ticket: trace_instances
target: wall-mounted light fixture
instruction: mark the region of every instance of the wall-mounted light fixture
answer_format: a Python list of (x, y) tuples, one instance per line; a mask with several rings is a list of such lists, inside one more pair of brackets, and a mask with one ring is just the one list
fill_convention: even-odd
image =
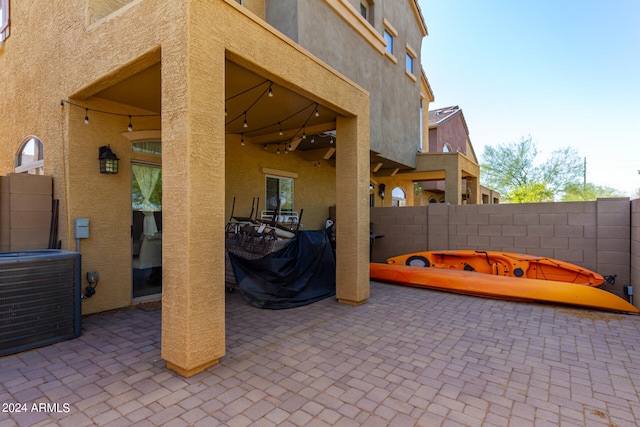
[(100, 147), (99, 148), (100, 173), (105, 174), (118, 174), (118, 163), (119, 159), (111, 150), (109, 145)]
[(379, 195), (383, 200), (385, 196), (385, 191), (386, 185), (382, 183), (377, 187), (379, 187), (378, 192)]

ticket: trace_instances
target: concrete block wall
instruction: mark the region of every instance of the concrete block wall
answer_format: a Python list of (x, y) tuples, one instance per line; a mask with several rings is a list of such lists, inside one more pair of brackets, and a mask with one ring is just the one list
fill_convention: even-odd
[(630, 284), (632, 285), (634, 297), (633, 298), (634, 305), (638, 306), (638, 302), (640, 302), (640, 297), (637, 292), (640, 292), (640, 199), (631, 200), (631, 213), (630, 217), (631, 225), (630, 254), (631, 262), (630, 260), (631, 267), (630, 272), (631, 280)]
[(51, 222), (52, 196), (53, 186), (52, 177), (21, 174), (11, 174), (0, 177), (0, 251), (14, 251), (38, 249), (44, 249), (48, 247)]
[[(616, 285), (604, 285), (604, 289), (623, 295), (623, 286), (631, 283), (631, 203), (627, 197), (586, 202), (524, 204), (460, 205), (434, 204), (418, 207), (390, 208), (371, 208), (371, 219), (375, 232), (386, 236), (377, 240), (374, 246), (372, 258), (373, 262), (384, 262), (386, 258), (406, 253), (429, 250), (454, 249), (492, 250), (531, 254), (550, 257), (573, 263), (606, 275), (617, 274)], [(637, 260), (638, 270), (634, 272), (640, 280), (640, 230), (636, 230)], [(636, 222), (640, 227), (640, 206), (636, 206)]]

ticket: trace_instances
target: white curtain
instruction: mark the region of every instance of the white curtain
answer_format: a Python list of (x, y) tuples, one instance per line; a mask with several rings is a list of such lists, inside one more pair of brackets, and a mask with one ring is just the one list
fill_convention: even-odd
[(154, 215), (155, 208), (150, 199), (161, 175), (161, 169), (156, 167), (151, 167), (139, 165), (132, 165), (132, 170), (134, 178), (137, 182), (143, 197), (142, 210), (145, 215), (143, 225), (143, 234), (150, 236), (157, 234), (158, 230)]

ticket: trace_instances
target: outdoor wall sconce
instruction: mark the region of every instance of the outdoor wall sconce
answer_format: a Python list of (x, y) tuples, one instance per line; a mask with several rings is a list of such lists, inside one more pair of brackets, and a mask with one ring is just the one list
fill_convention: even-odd
[(118, 174), (118, 163), (119, 159), (111, 150), (109, 145), (100, 147), (99, 148), (100, 173), (105, 174)]
[(379, 195), (383, 200), (385, 196), (385, 191), (386, 185), (382, 183), (377, 187), (379, 187), (378, 192)]

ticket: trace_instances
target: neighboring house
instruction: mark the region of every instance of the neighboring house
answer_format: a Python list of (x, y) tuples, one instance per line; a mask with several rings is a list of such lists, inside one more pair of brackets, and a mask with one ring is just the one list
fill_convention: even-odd
[[(0, 174), (29, 172), (53, 177), (53, 195), (60, 207), (58, 235), (64, 249), (78, 249), (73, 231), (74, 219), (89, 218), (89, 237), (81, 241), (83, 272), (99, 271), (100, 283), (95, 296), (83, 303), (84, 314), (127, 306), (137, 301), (160, 296), (152, 280), (136, 280), (142, 267), (162, 273), (162, 355), (169, 368), (190, 376), (216, 363), (225, 353), (225, 298), (224, 229), (235, 199), (235, 213), (247, 215), (254, 199), (260, 198), (259, 210), (271, 211), (278, 202), (291, 217), (304, 208), (303, 229), (322, 229), (331, 208), (335, 206), (337, 230), (337, 299), (345, 304), (362, 304), (369, 298), (369, 204), (384, 205), (402, 204), (389, 184), (385, 200), (382, 189), (399, 175), (420, 170), (420, 152), (428, 140), (426, 111), (434, 98), (420, 65), (421, 41), (427, 31), (416, 1), (296, 0), (208, 0), (74, 0), (63, 2), (11, 2), (0, 0)], [(401, 178), (407, 205), (413, 202), (413, 176)], [(117, 174), (112, 165), (100, 168), (99, 156), (118, 161)], [(153, 256), (142, 257), (143, 248), (153, 248)]]
[(478, 160), (469, 136), (469, 130), (462, 111), (458, 105), (429, 111), (429, 140), (428, 149), (424, 155), (427, 164), (423, 164), (421, 168), (433, 171), (432, 178), (421, 182), (422, 191), (420, 204), (431, 203), (467, 204), (496, 203), (500, 199), (498, 194), (480, 185), (479, 180), (480, 170)]

